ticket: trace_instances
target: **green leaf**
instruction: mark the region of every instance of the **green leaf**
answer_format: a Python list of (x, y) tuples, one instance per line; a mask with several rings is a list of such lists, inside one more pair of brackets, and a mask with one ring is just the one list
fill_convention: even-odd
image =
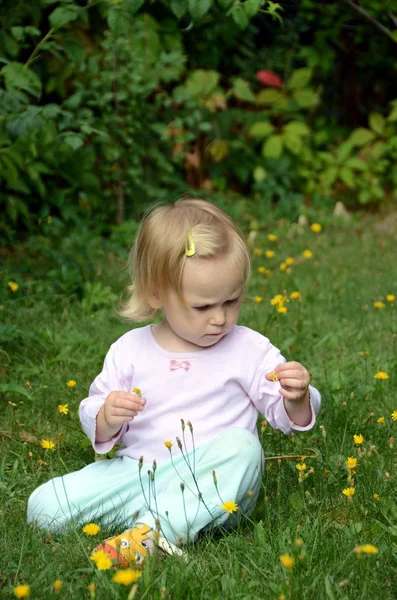
[(251, 19), (258, 11), (262, 4), (262, 0), (245, 0), (244, 7), (244, 9), (248, 18)]
[(221, 162), (229, 152), (229, 146), (226, 140), (217, 139), (213, 141), (209, 148), (209, 152), (215, 163), (216, 162)]
[(360, 147), (363, 146), (372, 140), (375, 136), (373, 132), (365, 128), (357, 128), (351, 133), (349, 140), (352, 146), (356, 146)]
[(207, 13), (211, 6), (211, 0), (187, 0), (187, 4), (189, 12), (191, 15), (194, 21), (196, 21), (200, 19)]
[(11, 32), (14, 37), (17, 41), (23, 41), (25, 37), (25, 31), (23, 27), (19, 26), (13, 26), (15, 27), (11, 27)]
[(344, 141), (346, 142), (342, 142), (338, 148), (337, 153), (337, 161), (338, 163), (342, 163), (349, 157), (352, 152), (353, 148), (352, 144), (348, 141)]
[(264, 143), (262, 149), (262, 153), (265, 158), (278, 158), (281, 156), (283, 147), (283, 140), (281, 135), (275, 135), (268, 138)]
[(54, 119), (61, 111), (61, 107), (58, 105), (54, 103), (50, 104), (48, 104), (42, 107), (42, 114), (44, 118), (49, 119)]
[(143, 5), (145, 0), (125, 0), (125, 6), (127, 10), (129, 15), (135, 15), (142, 6)]
[(41, 81), (37, 74), (21, 63), (13, 61), (3, 67), (0, 71), (4, 78), (7, 91), (14, 91), (20, 89), (25, 90), (38, 98), (41, 92)]
[(187, 8), (186, 4), (186, 0), (171, 0), (170, 2), (170, 6), (171, 10), (175, 16), (179, 19), (186, 13)]
[(255, 95), (252, 91), (249, 82), (241, 78), (236, 78), (233, 83), (233, 92), (236, 97), (240, 100), (252, 103), (255, 103), (256, 99)]
[(293, 98), (301, 108), (311, 108), (317, 106), (319, 102), (319, 98), (316, 92), (310, 88), (305, 89), (301, 89), (293, 91)]
[(7, 384), (0, 384), (0, 394), (10, 393), (13, 394), (18, 394), (30, 399), (30, 395), (28, 391), (22, 386), (18, 384), (14, 383), (9, 383)]
[(340, 179), (350, 188), (353, 189), (356, 187), (354, 174), (352, 170), (346, 167), (342, 167), (339, 174)]
[(332, 590), (332, 586), (329, 575), (327, 575), (326, 574), (324, 584), (325, 582), (325, 589), (328, 600), (336, 600), (336, 598)]
[(264, 89), (266, 90), (262, 90), (257, 94), (256, 99), (256, 104), (259, 105), (263, 105), (272, 104), (278, 102), (279, 102), (281, 95), (279, 91), (280, 90), (272, 89)]
[(365, 172), (363, 171), (368, 171), (369, 168), (367, 163), (361, 159), (357, 157), (351, 157), (345, 162), (345, 166), (351, 169), (360, 171)]
[(283, 140), (285, 147), (289, 150), (295, 155), (299, 154), (302, 148), (302, 137), (292, 134), (288, 134), (288, 133), (283, 135)]
[(306, 136), (310, 134), (311, 132), (310, 128), (304, 123), (300, 121), (290, 121), (290, 122), (286, 124), (283, 128), (283, 133), (284, 131), (287, 135), (288, 134), (296, 136)]
[(336, 180), (338, 175), (338, 171), (337, 167), (333, 166), (331, 166), (324, 171), (321, 177), (321, 179), (322, 183), (328, 186), (332, 186), (332, 185)]
[(84, 142), (82, 138), (82, 137), (77, 134), (73, 134), (75, 135), (66, 135), (64, 138), (65, 143), (70, 146), (73, 150), (76, 150), (82, 146)]
[(380, 135), (382, 135), (384, 130), (385, 123), (385, 119), (381, 114), (377, 113), (371, 113), (369, 117), (369, 124), (371, 129)]
[(128, 31), (129, 25), (129, 21), (126, 15), (125, 11), (118, 7), (112, 7), (109, 11), (107, 17), (107, 21), (110, 29), (116, 37), (123, 35)]
[(370, 151), (370, 155), (371, 159), (376, 160), (380, 158), (384, 155), (386, 149), (386, 145), (383, 141), (379, 141), (374, 143)]
[(387, 118), (387, 120), (392, 122), (397, 121), (397, 107), (395, 107), (390, 113)]
[(269, 122), (265, 121), (255, 122), (249, 129), (249, 134), (254, 137), (266, 137), (271, 134), (274, 130), (274, 126)]
[(263, 167), (259, 166), (258, 166), (254, 169), (253, 174), (254, 181), (257, 183), (260, 183), (264, 181), (267, 177), (267, 173), (265, 169)]
[(192, 71), (185, 84), (188, 91), (194, 97), (199, 97), (211, 94), (215, 89), (218, 84), (220, 78), (220, 74), (213, 70), (196, 69), (198, 70)]
[(249, 22), (249, 19), (243, 5), (239, 3), (235, 4), (233, 4), (231, 12), (231, 15), (233, 20), (240, 29), (244, 29), (248, 26)]
[(287, 88), (293, 90), (303, 88), (308, 85), (311, 79), (312, 75), (312, 68), (304, 68), (296, 69), (292, 74), (287, 83)]
[(50, 24), (53, 29), (59, 29), (68, 23), (75, 20), (77, 17), (77, 7), (70, 5), (66, 5), (57, 7), (49, 16), (49, 20)]

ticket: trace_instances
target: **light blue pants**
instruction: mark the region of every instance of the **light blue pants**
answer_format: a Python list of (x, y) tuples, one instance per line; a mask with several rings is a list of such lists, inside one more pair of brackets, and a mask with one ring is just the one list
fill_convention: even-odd
[[(51, 480), (37, 488), (31, 495), (28, 502), (28, 521), (53, 532), (60, 532), (70, 524), (79, 525), (94, 521), (109, 527), (132, 527), (135, 520), (155, 528), (159, 518), (162, 535), (172, 542), (193, 540), (200, 530), (225, 524), (230, 514), (221, 507), (224, 501), (233, 501), (240, 507), (236, 515), (249, 515), (254, 509), (260, 489), (263, 458), (262, 448), (257, 438), (244, 429), (231, 428), (192, 452), (183, 455), (175, 444), (172, 449), (172, 460), (160, 463), (153, 474), (153, 464), (143, 463), (141, 469), (137, 460), (127, 457), (121, 457), (95, 462), (78, 471)], [(217, 488), (214, 483), (213, 470), (216, 474)]]

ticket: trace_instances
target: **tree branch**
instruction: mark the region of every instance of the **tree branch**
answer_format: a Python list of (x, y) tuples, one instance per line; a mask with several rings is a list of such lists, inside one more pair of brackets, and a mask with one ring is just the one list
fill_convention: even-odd
[(370, 22), (377, 28), (381, 31), (395, 43), (397, 42), (390, 30), (378, 21), (363, 8), (355, 3), (351, 0), (344, 0), (350, 7)]

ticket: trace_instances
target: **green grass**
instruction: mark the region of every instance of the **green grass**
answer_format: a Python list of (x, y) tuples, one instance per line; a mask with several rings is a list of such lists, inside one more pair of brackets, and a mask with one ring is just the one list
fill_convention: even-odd
[[(267, 460), (259, 503), (253, 517), (230, 533), (219, 531), (202, 537), (189, 549), (190, 561), (187, 567), (176, 558), (156, 559), (146, 565), (134, 598), (277, 599), (342, 599), (395, 598), (397, 594), (397, 537), (396, 450), (389, 438), (397, 433), (391, 414), (396, 409), (397, 359), (397, 306), (385, 300), (387, 294), (397, 294), (395, 232), (368, 218), (347, 223), (327, 222), (321, 235), (281, 220), (259, 234), (252, 248), (275, 249), (275, 257), (256, 256), (253, 260), (253, 276), (247, 296), (262, 296), (262, 303), (246, 300), (239, 322), (266, 334), (288, 359), (298, 360), (311, 370), (313, 384), (322, 392), (323, 406), (316, 427), (310, 433), (288, 437), (265, 426), (260, 433), (266, 456), (306, 456), (307, 468), (315, 471), (299, 483), (295, 459)], [(95, 457), (79, 427), (77, 411), (112, 342), (129, 328), (118, 319), (113, 307), (127, 280), (124, 268), (125, 250), (118, 244), (116, 235), (106, 241), (83, 235), (63, 237), (48, 231), (31, 239), (15, 253), (3, 253), (0, 281), (0, 377), (1, 420), (0, 433), (0, 598), (11, 598), (14, 585), (25, 583), (31, 585), (31, 598), (89, 598), (88, 584), (96, 582), (96, 599), (127, 598), (131, 589), (113, 584), (110, 572), (98, 572), (88, 557), (97, 540), (73, 530), (62, 536), (47, 536), (26, 525), (26, 500), (33, 489), (53, 476), (84, 467)], [(297, 289), (302, 293), (302, 301), (289, 300), (287, 314), (281, 316), (269, 301), (277, 293), (289, 294)], [(347, 485), (346, 457), (358, 457), (359, 464), (354, 477), (355, 495), (350, 501), (341, 492)], [(368, 543), (377, 546), (377, 555), (357, 557), (354, 546)], [(279, 563), (282, 553), (295, 557), (295, 566), (289, 572)], [(279, 263), (289, 255), (296, 260), (288, 274), (279, 270)], [(52, 439), (57, 443), (54, 452), (40, 448), (40, 439)], [(389, 379), (380, 382), (373, 377), (379, 369), (388, 373)], [(365, 437), (360, 449), (353, 443), (353, 435), (360, 433)], [(70, 414), (61, 416), (56, 407), (68, 402)], [(60, 594), (53, 591), (53, 581), (59, 578), (64, 583)], [(268, 277), (256, 272), (260, 265), (273, 270)], [(302, 251), (309, 247), (314, 258), (302, 259)], [(7, 282), (16, 281), (20, 288), (13, 294)], [(269, 231), (278, 235), (278, 242), (267, 241)], [(383, 300), (386, 308), (376, 309), (373, 302)], [(65, 382), (76, 379), (76, 388), (68, 389)], [(302, 549), (296, 546), (297, 538), (303, 541)], [(376, 422), (383, 415), (385, 424)], [(109, 532), (101, 531), (98, 540)], [(379, 493), (379, 503), (372, 498)]]

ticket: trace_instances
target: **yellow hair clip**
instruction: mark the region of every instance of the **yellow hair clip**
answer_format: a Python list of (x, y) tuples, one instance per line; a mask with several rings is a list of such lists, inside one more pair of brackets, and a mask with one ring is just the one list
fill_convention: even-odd
[(188, 257), (194, 256), (196, 252), (195, 246), (192, 233), (189, 229), (185, 243), (185, 255)]

